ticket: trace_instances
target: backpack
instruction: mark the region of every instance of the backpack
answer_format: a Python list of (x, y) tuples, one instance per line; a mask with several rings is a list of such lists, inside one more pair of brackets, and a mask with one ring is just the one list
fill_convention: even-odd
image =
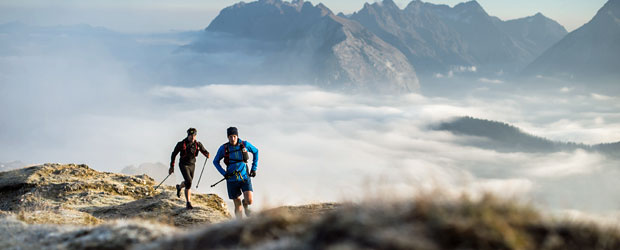
[[(240, 146), (238, 150), (231, 151), (229, 150), (230, 144), (228, 141), (224, 146), (225, 150), (224, 155), (224, 163), (228, 166), (231, 164), (241, 162), (248, 163), (249, 157), (244, 141), (239, 140), (239, 142)], [(230, 159), (230, 153), (239, 152), (237, 151), (241, 151), (243, 156), (243, 160)]]
[[(181, 153), (181, 157), (183, 157), (188, 153), (187, 150), (186, 140), (184, 138), (183, 143), (183, 145)], [(198, 141), (197, 141), (193, 144), (195, 144), (196, 149), (194, 157), (197, 157), (199, 152)]]

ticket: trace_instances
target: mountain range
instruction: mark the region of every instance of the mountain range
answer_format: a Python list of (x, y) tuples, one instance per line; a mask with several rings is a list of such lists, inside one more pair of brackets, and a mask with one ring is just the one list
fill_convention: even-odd
[[(541, 78), (589, 80), (610, 80), (615, 83), (620, 75), (620, 0), (609, 0), (590, 22), (567, 35), (563, 26), (539, 13), (527, 17), (505, 21), (488, 14), (478, 2), (471, 1), (458, 4), (453, 7), (414, 0), (402, 9), (391, 0), (365, 4), (360, 10), (350, 14), (335, 14), (324, 4), (315, 5), (305, 1), (260, 0), (253, 2), (236, 4), (226, 8), (201, 32), (180, 33), (161, 36), (134, 36), (85, 25), (75, 26), (37, 27), (16, 23), (0, 24), (0, 31), (14, 38), (1, 40), (0, 53), (10, 55), (21, 53), (23, 44), (34, 41), (40, 45), (42, 51), (58, 51), (70, 47), (70, 42), (89, 45), (87, 51), (94, 49), (121, 51), (116, 57), (122, 60), (131, 60), (136, 66), (131, 70), (146, 69), (157, 73), (144, 74), (145, 82), (158, 81), (190, 85), (206, 80), (219, 83), (270, 84), (308, 84), (348, 91), (367, 91), (375, 93), (403, 93), (419, 91), (421, 83), (427, 89), (441, 82), (440, 78), (453, 78), (459, 82), (464, 77), (476, 80), (485, 79), (495, 82), (502, 82), (516, 75), (536, 78), (537, 86)], [(151, 45), (148, 41), (179, 40), (175, 43)], [(189, 51), (202, 53), (168, 53), (167, 50), (179, 52)], [(611, 85), (602, 83), (603, 90), (609, 91)], [(143, 56), (160, 52), (159, 56)]]
[(471, 1), (458, 4), (453, 7), (428, 3), (417, 0), (410, 2), (404, 9), (400, 9), (392, 0), (385, 0), (379, 3), (365, 4), (363, 9), (353, 14), (350, 18), (357, 21), (386, 41), (402, 51), (419, 72), (430, 74), (447, 71), (457, 66), (475, 67), (479, 70), (491, 73), (500, 72), (512, 73), (520, 70), (546, 49), (565, 36), (567, 32), (563, 26), (539, 13), (533, 16), (507, 21), (489, 15), (477, 1)]
[[(279, 0), (261, 0), (249, 3), (242, 2), (223, 9), (205, 30), (207, 34), (224, 34), (236, 41), (249, 39), (251, 46), (234, 46), (224, 49), (262, 55), (263, 59), (261, 72), (273, 77), (265, 77), (270, 81), (311, 83), (335, 88), (368, 90), (383, 92), (415, 92), (419, 86), (418, 76), (432, 76), (445, 73), (456, 68), (466, 68), (479, 74), (498, 74), (519, 72), (545, 50), (568, 34), (563, 26), (539, 13), (529, 17), (506, 21), (489, 15), (478, 2), (474, 1), (459, 4), (453, 7), (433, 4), (415, 0), (408, 4), (406, 8), (401, 9), (391, 0), (364, 5), (362, 9), (350, 15), (335, 14), (325, 5), (296, 0), (290, 2)], [(216, 48), (205, 39), (186, 46), (190, 49), (207, 53)]]
[[(207, 32), (225, 33), (241, 38), (255, 40), (259, 44), (267, 44), (268, 52), (264, 63), (271, 72), (285, 81), (297, 81), (317, 83), (324, 86), (339, 89), (354, 89), (387, 92), (411, 92), (419, 89), (419, 82), (415, 70), (404, 55), (400, 51), (384, 41), (358, 23), (336, 15), (323, 4), (313, 5), (309, 2), (298, 0), (291, 2), (276, 0), (261, 0), (250, 3), (238, 3), (221, 11), (206, 29)], [(201, 50), (203, 46), (193, 46), (194, 49)]]

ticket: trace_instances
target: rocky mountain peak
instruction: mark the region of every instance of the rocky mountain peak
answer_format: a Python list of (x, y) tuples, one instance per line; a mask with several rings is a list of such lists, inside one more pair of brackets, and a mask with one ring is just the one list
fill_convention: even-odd
[(375, 2), (371, 4), (367, 2), (363, 5), (363, 8), (358, 12), (367, 12), (373, 10), (373, 11), (384, 10), (400, 10), (400, 8), (391, 0), (384, 0), (380, 2)]
[(463, 11), (485, 12), (483, 8), (476, 0), (473, 0), (471, 1), (460, 3), (454, 6), (455, 11), (456, 10)]
[(449, 6), (444, 4), (436, 4), (424, 2), (420, 0), (413, 0), (404, 8), (405, 12), (413, 13), (417, 13), (421, 11), (431, 11), (448, 12), (452, 10), (453, 9)]
[(562, 36), (568, 33), (565, 28), (554, 20), (547, 17), (540, 12), (539, 12), (534, 15), (518, 19), (509, 20), (504, 23), (519, 23), (517, 22), (526, 23), (530, 23), (526, 25), (531, 27), (536, 28), (540, 29), (546, 26), (553, 29), (553, 31), (562, 33)]
[(383, 0), (381, 3), (381, 4), (384, 8), (395, 9), (400, 10), (400, 9), (393, 0)]
[[(455, 21), (468, 23), (475, 22), (490, 22), (491, 17), (477, 1), (471, 1), (467, 2), (463, 2), (458, 4), (453, 7), (450, 7), (446, 5), (437, 5), (425, 3), (423, 7), (427, 7), (431, 10), (444, 17)], [(477, 20), (479, 21), (472, 21)]]
[(537, 12), (537, 13), (531, 16), (524, 18), (530, 20), (533, 22), (552, 22), (556, 23), (555, 21), (547, 17), (543, 14), (541, 12)]
[(287, 2), (280, 0), (261, 0), (243, 4), (238, 4), (232, 7), (225, 8), (210, 24), (205, 31), (222, 32), (253, 39), (272, 41), (280, 41), (300, 34), (300, 30), (305, 30), (314, 24), (324, 16), (333, 15), (332, 11), (323, 4), (319, 4), (314, 6), (309, 2), (299, 0), (291, 2)]
[[(329, 15), (333, 15), (333, 13), (328, 7), (321, 3), (320, 3), (314, 8), (317, 8), (321, 10), (321, 15), (324, 16)], [(314, 7), (310, 2), (306, 2), (306, 4), (304, 4), (304, 8), (310, 8)]]

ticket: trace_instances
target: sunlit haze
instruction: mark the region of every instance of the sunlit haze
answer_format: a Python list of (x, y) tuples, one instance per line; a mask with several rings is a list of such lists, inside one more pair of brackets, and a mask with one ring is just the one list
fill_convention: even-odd
[[(65, 0), (57, 1), (30, 0), (26, 1), (7, 0), (0, 3), (0, 23), (17, 21), (37, 25), (63, 25), (86, 24), (104, 27), (114, 30), (128, 32), (166, 32), (172, 30), (199, 30), (205, 28), (221, 9), (241, 1), (226, 0), (210, 1), (187, 0), (179, 1), (148, 1), (144, 0), (130, 1), (69, 1)], [(563, 25), (571, 32), (591, 19), (605, 2), (604, 0), (550, 0), (544, 1), (528, 0), (524, 1), (510, 0), (480, 0), (479, 2), (489, 14), (505, 20), (530, 16), (540, 12)], [(345, 0), (327, 0), (323, 1), (311, 1), (315, 4), (323, 3), (336, 13), (341, 12), (350, 14), (361, 9), (365, 2), (375, 2), (373, 1)], [(454, 0), (429, 0), (430, 3), (454, 5), (464, 1)], [(411, 1), (395, 0), (402, 9)]]

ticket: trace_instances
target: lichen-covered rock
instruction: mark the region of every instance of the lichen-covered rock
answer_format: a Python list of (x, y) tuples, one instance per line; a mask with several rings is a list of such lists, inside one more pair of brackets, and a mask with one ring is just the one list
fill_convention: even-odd
[(193, 194), (194, 210), (185, 210), (185, 201), (174, 196), (175, 188), (168, 186), (163, 186), (157, 191), (152, 187), (156, 184), (153, 179), (145, 175), (131, 176), (120, 174), (100, 172), (92, 169), (85, 165), (66, 164), (45, 164), (0, 173), (0, 211), (16, 213), (18, 219), (29, 223), (42, 224), (60, 224), (93, 225), (115, 219), (139, 218), (182, 227), (186, 227), (222, 221), (231, 218), (223, 199), (214, 194)]

